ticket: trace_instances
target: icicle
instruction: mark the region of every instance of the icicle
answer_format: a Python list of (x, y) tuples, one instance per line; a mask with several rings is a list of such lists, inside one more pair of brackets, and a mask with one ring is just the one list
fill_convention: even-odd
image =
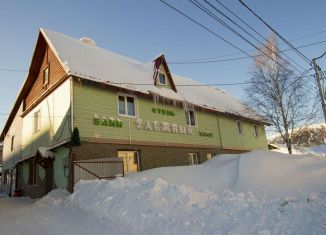
[(159, 103), (159, 96), (160, 98), (159, 94), (153, 92), (151, 93), (152, 95), (155, 107), (157, 107), (157, 106)]

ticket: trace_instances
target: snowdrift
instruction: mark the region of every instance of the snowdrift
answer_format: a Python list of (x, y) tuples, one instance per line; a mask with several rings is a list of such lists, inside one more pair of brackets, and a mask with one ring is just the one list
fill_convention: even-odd
[(215, 192), (221, 192), (226, 190), (230, 190), (236, 192), (245, 192), (249, 191), (256, 192), (267, 192), (273, 194), (284, 194), (288, 195), (294, 193), (326, 190), (326, 158), (315, 158), (302, 155), (291, 155), (266, 151), (256, 151), (238, 155), (234, 155), (227, 154), (216, 157), (200, 165), (176, 167), (169, 167), (153, 169), (138, 174), (130, 175), (130, 177), (138, 180), (144, 177), (150, 179), (162, 178), (168, 182), (177, 184), (186, 185), (203, 190), (211, 190)]
[(54, 191), (39, 201), (39, 205), (49, 204), (56, 207), (77, 208), (90, 216), (94, 216), (104, 221), (110, 225), (112, 234), (241, 234), (326, 234), (325, 220), (326, 216), (326, 162), (324, 158), (311, 158), (303, 156), (291, 156), (283, 154), (264, 151), (257, 151), (251, 153), (236, 155), (224, 155), (197, 166), (170, 167), (154, 169), (111, 181), (100, 180), (79, 182), (75, 187), (75, 192), (69, 196), (58, 190)]

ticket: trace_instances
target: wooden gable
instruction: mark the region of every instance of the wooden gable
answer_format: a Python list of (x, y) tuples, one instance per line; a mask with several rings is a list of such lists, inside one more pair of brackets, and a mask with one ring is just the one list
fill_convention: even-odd
[[(24, 98), (26, 103), (26, 109), (30, 108), (42, 95), (44, 93), (51, 88), (64, 77), (67, 75), (64, 69), (55, 55), (51, 48), (46, 44), (42, 49), (41, 57), (38, 61), (38, 64), (34, 66), (37, 67), (36, 72), (32, 80), (33, 80), (32, 84), (29, 91), (27, 93)], [(43, 82), (45, 69), (47, 69), (48, 73), (48, 80), (45, 84), (44, 80)]]
[[(46, 40), (46, 39), (41, 29), (38, 37), (28, 74), (15, 102), (0, 137), (0, 140), (3, 140), (21, 104), (23, 104), (24, 115), (37, 104), (45, 97), (49, 94), (68, 77), (68, 74), (61, 63), (58, 57), (53, 50)], [(49, 81), (47, 86), (43, 86), (43, 75), (44, 69), (49, 65)]]

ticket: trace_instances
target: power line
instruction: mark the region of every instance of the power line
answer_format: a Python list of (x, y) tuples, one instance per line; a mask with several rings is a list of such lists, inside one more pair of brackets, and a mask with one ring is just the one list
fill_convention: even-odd
[[(202, 64), (209, 63), (224, 62), (238, 60), (250, 58), (252, 58), (252, 56), (246, 56), (242, 57), (238, 57), (226, 59), (214, 60), (204, 60), (204, 58), (195, 60), (195, 59), (187, 61), (178, 61), (170, 62), (167, 64), (176, 64), (174, 65), (183, 64)], [(299, 48), (303, 48), (316, 45), (319, 44), (326, 43), (326, 39), (322, 41), (316, 42), (304, 45), (298, 46), (296, 47)], [(288, 49), (282, 50), (279, 52), (284, 52), (294, 50), (290, 48)], [(212, 59), (217, 58), (229, 56), (227, 55), (225, 56), (215, 57), (211, 57)], [(238, 54), (240, 53), (231, 53), (233, 54), (228, 54), (231, 55)], [(253, 57), (262, 56), (260, 55), (256, 55)]]
[[(231, 53), (229, 54), (216, 57), (203, 58), (199, 59), (186, 60), (176, 61), (169, 62), (168, 64), (173, 65), (193, 64), (197, 64), (214, 63), (222, 62), (233, 61), (237, 60), (246, 59), (254, 57), (257, 57), (257, 55), (253, 56), (247, 56), (231, 58), (227, 59), (215, 60), (210, 60), (208, 59), (221, 58), (226, 57), (231, 55), (240, 54), (239, 52), (234, 52), (236, 53)], [(322, 40), (324, 41), (320, 41), (304, 45), (298, 46), (296, 47), (299, 48), (303, 48), (320, 44), (325, 43), (326, 43), (326, 40)], [(5, 71), (24, 72), (28, 72), (28, 71), (17, 69), (12, 69), (0, 68), (0, 71)], [(290, 51), (294, 49), (288, 48), (290, 49), (280, 50), (283, 52)], [(320, 31), (322, 32), (326, 32), (326, 30), (324, 31)], [(316, 34), (312, 34), (310, 35), (314, 35)]]
[(181, 11), (177, 9), (163, 0), (158, 0), (161, 2), (178, 13), (182, 15), (188, 19), (189, 20), (201, 27), (212, 34), (226, 43), (240, 51), (248, 56), (250, 56), (250, 57), (252, 56), (237, 46), (227, 40), (213, 31), (197, 21), (192, 18)]
[[(196, 0), (187, 0), (190, 2), (198, 8), (202, 10), (204, 12), (209, 16), (222, 25), (235, 34), (253, 47), (259, 51), (280, 66), (285, 66), (282, 64), (278, 62), (280, 61), (275, 60), (272, 56), (268, 54), (263, 51), (249, 40), (237, 31), (224, 21), (215, 14), (213, 13), (202, 4), (200, 3)], [(231, 21), (231, 22), (235, 24), (249, 35), (254, 38), (251, 34), (244, 29), (223, 13), (219, 11), (216, 7), (212, 5), (206, 0), (203, 0), (215, 10)], [(255, 38), (259, 43), (274, 53), (270, 48), (268, 48), (262, 43), (257, 39)], [(300, 73), (303, 71), (300, 71), (295, 67), (291, 64), (288, 64)], [(276, 55), (283, 60), (285, 60), (279, 56), (275, 52), (275, 56)]]
[(0, 68), (0, 71), (17, 72), (29, 72), (26, 70), (12, 69), (2, 68)]
[[(229, 12), (244, 24), (259, 36), (264, 41), (271, 45), (270, 41), (265, 38), (265, 37), (252, 27), (240, 17), (230, 9), (218, 0), (214, 0), (218, 3), (225, 9)], [(291, 58), (282, 51), (278, 51), (282, 54), (287, 58), (293, 62), (301, 68), (304, 69), (304, 68)], [(254, 37), (256, 41), (257, 41), (265, 47), (270, 50), (268, 47), (267, 47)], [(239, 27), (237, 23), (236, 25)], [(242, 27), (241, 28), (242, 30)]]
[(257, 14), (247, 5), (242, 1), (244, 0), (237, 0), (246, 8), (256, 17), (271, 30), (280, 38), (291, 48), (297, 52), (301, 57), (305, 59), (306, 63), (307, 61), (310, 66), (311, 64), (311, 60), (296, 48), (288, 41), (281, 35), (270, 25), (265, 21)]
[(299, 37), (288, 41), (292, 42), (290, 41), (296, 41), (309, 37), (317, 35), (324, 33), (326, 33), (326, 30), (321, 30), (323, 31), (320, 31), (306, 35)]
[[(186, 60), (182, 60), (171, 62), (170, 64), (182, 62), (189, 62), (198, 61), (207, 60), (211, 60), (219, 58), (222, 58), (234, 55), (243, 54), (239, 52), (235, 52), (233, 53), (225, 54), (225, 55), (209, 57), (201, 58)], [(326, 30), (307, 35), (294, 39), (290, 40), (290, 42), (292, 41), (296, 41), (301, 39), (304, 38), (314, 35), (320, 34), (326, 32)], [(319, 44), (324, 43), (326, 42), (326, 40), (322, 40), (324, 41), (320, 41), (316, 42), (301, 46), (297, 46), (297, 48), (301, 48), (315, 45)], [(294, 49), (289, 48), (289, 49), (282, 50), (283, 52), (285, 51), (289, 51)], [(280, 42), (279, 45), (285, 43)], [(250, 52), (248, 51), (247, 51), (248, 53)]]

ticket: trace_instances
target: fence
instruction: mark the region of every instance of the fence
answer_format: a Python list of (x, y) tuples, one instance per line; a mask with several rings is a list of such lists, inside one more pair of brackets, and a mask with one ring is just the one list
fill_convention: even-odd
[(75, 185), (79, 180), (105, 179), (113, 179), (117, 177), (118, 176), (124, 176), (124, 167), (122, 159), (116, 158), (101, 158), (103, 159), (81, 160), (77, 161), (73, 161), (74, 172), (73, 177), (74, 175), (74, 179), (73, 181)]

